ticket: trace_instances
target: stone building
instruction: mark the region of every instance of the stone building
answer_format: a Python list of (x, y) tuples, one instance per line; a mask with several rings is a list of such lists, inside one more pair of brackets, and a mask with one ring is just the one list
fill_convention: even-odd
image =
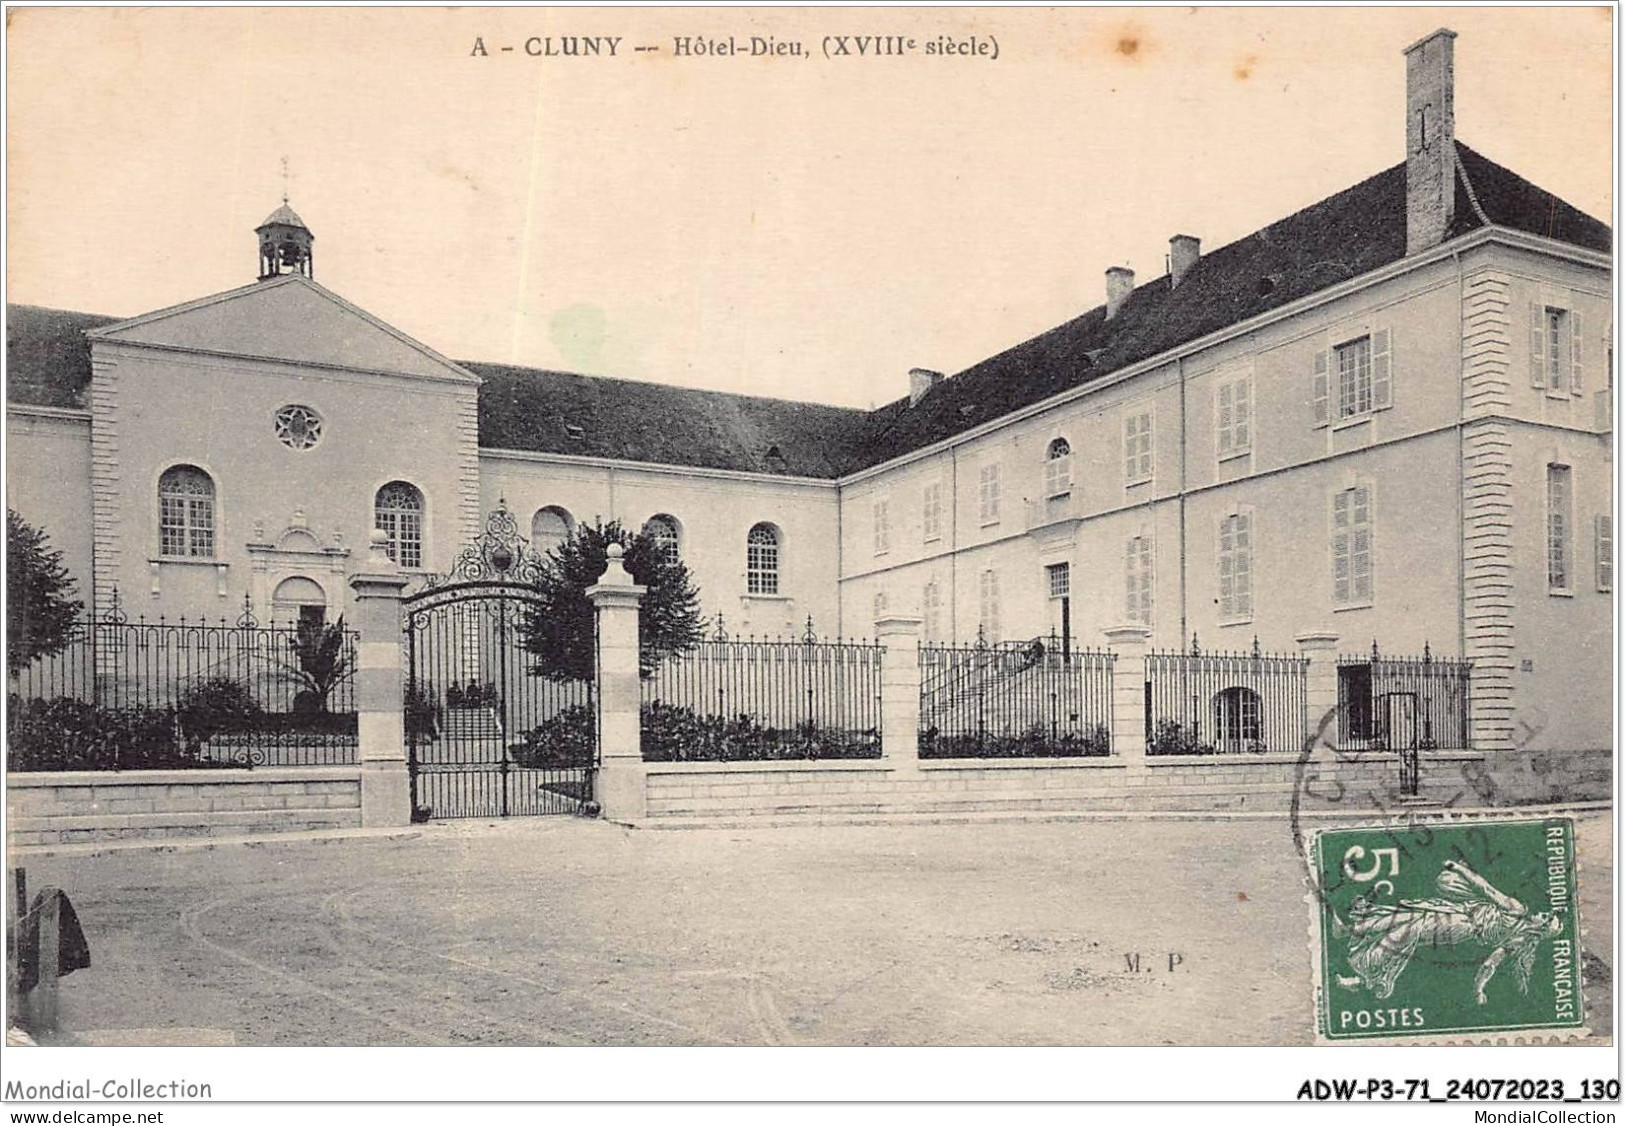
[(1103, 305), (952, 376), (913, 370), (907, 396), (870, 412), (449, 359), (351, 305), (316, 281), (313, 231), (285, 204), (258, 228), (259, 278), (241, 288), (127, 320), (13, 305), (7, 325), (8, 503), (49, 534), (94, 604), (174, 617), (233, 617), (245, 598), (260, 617), (336, 616), (375, 525), (407, 570), (442, 571), (501, 500), (544, 548), (582, 520), (655, 527), (694, 570), (706, 610), (740, 633), (867, 633), (881, 612), (919, 614), (927, 638), (1003, 642), (1056, 633), (1090, 646), (1122, 621), (1144, 622), (1159, 648), (1288, 649), (1306, 631), (1337, 633), (1342, 646), (1471, 659), (1475, 746), (1607, 746), (1612, 682), (1611, 229), (1455, 139), (1451, 32), (1439, 31), (1407, 49), (1407, 160), (1249, 236), (1205, 253), (1197, 236), (1171, 237), (1168, 274), (1150, 279), (1108, 268)]

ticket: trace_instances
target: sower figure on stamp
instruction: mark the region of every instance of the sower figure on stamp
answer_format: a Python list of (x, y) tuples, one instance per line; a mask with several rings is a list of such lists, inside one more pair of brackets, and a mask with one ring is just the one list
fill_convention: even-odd
[(1562, 932), (1562, 920), (1546, 912), (1531, 914), (1520, 900), (1503, 894), (1465, 864), (1447, 859), (1436, 881), (1438, 898), (1403, 900), (1391, 905), (1373, 903), (1367, 896), (1360, 896), (1350, 904), (1347, 923), (1338, 919), (1333, 933), (1349, 937), (1348, 961), (1355, 974), (1336, 978), (1338, 985), (1351, 990), (1363, 985), (1379, 998), (1391, 997), (1396, 981), (1420, 946), (1446, 947), (1479, 942), (1492, 948), (1475, 977), (1476, 1003), (1486, 1004), (1485, 988), (1509, 953), (1513, 958), (1513, 972), (1520, 992), (1526, 994), (1539, 942)]

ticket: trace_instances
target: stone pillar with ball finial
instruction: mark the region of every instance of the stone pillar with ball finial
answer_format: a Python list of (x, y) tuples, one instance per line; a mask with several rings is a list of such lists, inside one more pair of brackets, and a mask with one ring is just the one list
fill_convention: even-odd
[(410, 823), (412, 812), (403, 720), (402, 654), (403, 646), (401, 603), (403, 590), (410, 580), (388, 555), (386, 532), (373, 529), (365, 569), (348, 577), (355, 603), (351, 620), (361, 636), (357, 648), (356, 690), (362, 826), (400, 826)]
[(647, 588), (636, 584), (623, 563), (624, 549), (616, 542), (607, 547), (607, 565), (598, 582), (585, 591), (597, 614), (598, 649), (596, 665), (596, 693), (600, 763), (595, 782), (595, 797), (604, 818), (623, 823), (640, 822), (646, 815), (646, 773), (641, 750), (640, 708), (641, 698), (640, 668), (639, 605)]

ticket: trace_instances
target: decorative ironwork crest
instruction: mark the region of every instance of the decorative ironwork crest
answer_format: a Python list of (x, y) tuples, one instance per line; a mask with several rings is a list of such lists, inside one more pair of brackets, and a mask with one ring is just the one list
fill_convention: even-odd
[(450, 583), (471, 582), (500, 582), (531, 586), (542, 574), (546, 561), (521, 534), (516, 519), (500, 497), (497, 506), (489, 514), (484, 531), (462, 549), (445, 575), (430, 575), (424, 584), (427, 591)]

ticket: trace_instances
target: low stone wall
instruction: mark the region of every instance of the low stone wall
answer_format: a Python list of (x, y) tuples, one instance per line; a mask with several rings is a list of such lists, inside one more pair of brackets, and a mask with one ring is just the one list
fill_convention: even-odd
[[(1147, 757), (1131, 762), (1122, 757), (1045, 759), (930, 760), (900, 765), (893, 762), (647, 763), (647, 819), (653, 823), (673, 818), (730, 821), (775, 817), (953, 813), (1134, 811), (1287, 813), (1294, 805), (1309, 817), (1342, 811), (1379, 814), (1403, 808), (1397, 756), (1382, 751), (1343, 756), (1321, 749), (1306, 759), (1294, 754)], [(1493, 755), (1471, 751), (1423, 752), (1420, 797), (1433, 806), (1463, 807), (1602, 800), (1611, 796), (1611, 754), (1607, 750)]]
[(179, 770), (171, 771), (10, 773), (6, 779), (9, 844), (23, 846), (137, 839), (221, 836), (360, 826), (360, 775), (357, 767), (280, 767), (254, 770)]

